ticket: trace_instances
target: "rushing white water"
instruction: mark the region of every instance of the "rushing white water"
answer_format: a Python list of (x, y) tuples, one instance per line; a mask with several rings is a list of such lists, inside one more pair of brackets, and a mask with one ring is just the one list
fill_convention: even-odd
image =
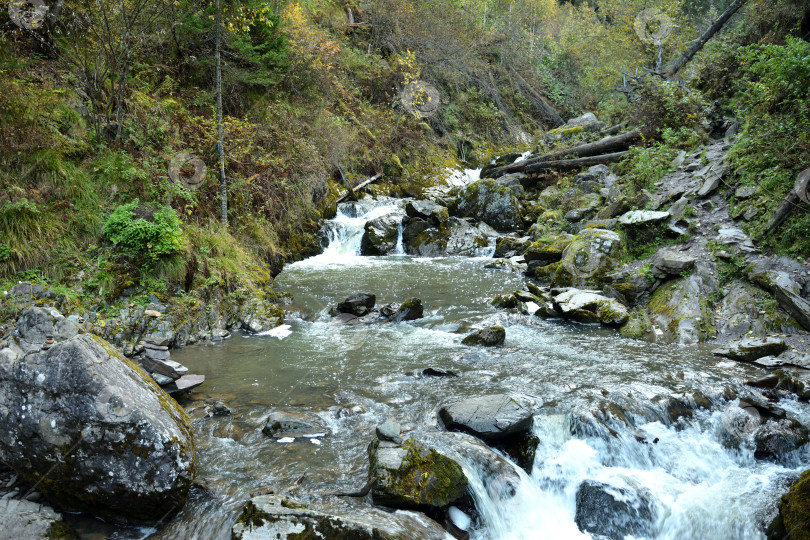
[[(325, 237), (327, 244), (322, 254), (296, 264), (311, 266), (360, 263), (361, 245), (366, 223), (374, 219), (393, 214), (404, 217), (403, 200), (382, 198), (380, 199), (364, 199), (360, 201), (340, 204), (335, 218), (326, 222), (322, 233)], [(396, 250), (396, 254), (405, 254), (402, 245), (402, 224), (400, 223)]]

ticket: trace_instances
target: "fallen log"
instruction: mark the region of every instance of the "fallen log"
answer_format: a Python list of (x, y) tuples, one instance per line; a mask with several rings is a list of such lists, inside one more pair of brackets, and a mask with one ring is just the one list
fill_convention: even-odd
[(797, 181), (790, 193), (785, 198), (775, 212), (768, 223), (765, 228), (765, 234), (769, 235), (775, 232), (790, 216), (796, 208), (808, 209), (803, 206), (799, 206), (802, 202), (810, 204), (810, 168), (799, 174)]
[(347, 183), (348, 192), (337, 199), (336, 204), (338, 204), (344, 201), (351, 196), (354, 196), (356, 192), (363, 189), (369, 185), (377, 181), (383, 177), (383, 173), (380, 173), (366, 180), (354, 188), (350, 188)]
[[(637, 129), (612, 137), (608, 137), (596, 142), (573, 147), (552, 153), (531, 158), (515, 163), (486, 171), (486, 177), (496, 178), (505, 174), (521, 172), (530, 172), (529, 168), (536, 164), (558, 161), (563, 158), (575, 156), (583, 158), (587, 157), (607, 155), (630, 148), (634, 143), (641, 139), (641, 134)], [(604, 163), (600, 161), (594, 164)]]
[(621, 160), (627, 154), (627, 150), (613, 153), (565, 160), (558, 160), (537, 162), (525, 168), (524, 173), (531, 174), (546, 171), (566, 171), (588, 166), (611, 163)]

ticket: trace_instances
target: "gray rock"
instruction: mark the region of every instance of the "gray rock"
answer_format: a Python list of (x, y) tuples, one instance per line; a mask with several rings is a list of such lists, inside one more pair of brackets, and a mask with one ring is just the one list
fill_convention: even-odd
[(205, 376), (203, 375), (187, 374), (175, 380), (171, 383), (165, 386), (164, 390), (171, 395), (178, 395), (189, 392), (189, 391), (202, 385), (205, 381)]
[(468, 486), (468, 481), (458, 463), (423, 442), (410, 438), (400, 445), (392, 442), (376, 440), (369, 445), (369, 477), (377, 479), (372, 490), (372, 498), (376, 504), (402, 508), (436, 507), (443, 508), (464, 497)]
[(446, 533), (439, 525), (420, 513), (404, 511), (388, 512), (382, 509), (334, 498), (327, 501), (306, 503), (275, 495), (260, 495), (247, 502), (232, 529), (232, 540), (273, 540), (293, 538), (343, 538), (355, 540), (411, 540), (417, 538), (427, 540), (446, 540)]
[(401, 431), (401, 427), (399, 423), (398, 424), (394, 418), (390, 418), (376, 428), (376, 434), (380, 441), (389, 441), (398, 444), (402, 444), (402, 438), (400, 437)]
[(337, 309), (339, 313), (351, 314), (360, 317), (369, 313), (376, 303), (376, 296), (372, 294), (359, 293), (351, 296), (342, 302), (338, 304)]
[(449, 212), (447, 208), (432, 201), (418, 200), (407, 203), (406, 210), (407, 215), (412, 218), (419, 218), (437, 227), (449, 220)]
[(720, 163), (714, 163), (696, 174), (696, 175), (705, 178), (704, 183), (698, 191), (697, 195), (699, 198), (703, 198), (707, 197), (716, 191), (719, 187), (723, 178), (727, 171), (727, 167)]
[(498, 239), (496, 243), (496, 249), (494, 255), (495, 258), (509, 258), (518, 255), (524, 254), (531, 243), (531, 237), (524, 237), (516, 238), (512, 236), (505, 236)]
[(613, 231), (598, 229), (586, 229), (577, 235), (570, 244), (566, 246), (562, 253), (562, 258), (556, 268), (551, 268), (555, 265), (549, 265), (548, 269), (553, 271), (550, 281), (552, 286), (561, 287), (571, 286), (576, 287), (601, 286), (605, 281), (606, 275), (617, 266), (616, 259), (621, 252), (622, 247), (620, 235)]
[[(769, 297), (768, 293), (755, 286), (743, 281), (735, 281), (727, 286), (722, 300), (716, 304), (716, 326), (718, 335), (737, 339), (750, 332), (754, 335), (766, 335), (770, 333), (795, 333), (798, 329), (796, 323), (785, 312), (774, 305), (773, 299)], [(764, 310), (763, 306), (773, 306)]]
[(645, 490), (637, 490), (616, 487), (586, 479), (579, 487), (576, 494), (576, 511), (575, 520), (580, 530), (611, 540), (622, 540), (627, 536), (642, 538), (652, 537), (654, 532), (653, 521), (653, 509), (650, 499), (650, 494)]
[(720, 244), (736, 247), (746, 253), (753, 253), (758, 251), (749, 237), (741, 229), (730, 227), (726, 227), (720, 229), (716, 238), (714, 240)]
[(400, 305), (392, 304), (382, 309), (380, 314), (384, 316), (391, 322), (413, 321), (423, 318), (424, 314), (424, 307), (420, 299), (416, 298), (412, 298), (407, 300)]
[(429, 223), (415, 217), (408, 223), (403, 232), (403, 242), (405, 250), (408, 254), (426, 257), (453, 256), (477, 256), (482, 255), (489, 250), (489, 240), (486, 234), (478, 227), (474, 226), (466, 220), (453, 218), (440, 228), (434, 227)]
[(400, 228), (402, 224), (402, 216), (398, 214), (388, 214), (369, 221), (365, 225), (365, 231), (361, 241), (361, 254), (368, 256), (381, 256), (391, 254), (395, 252)]
[(213, 416), (228, 416), (232, 414), (231, 410), (224, 402), (220, 401), (216, 401), (213, 406), (212, 411)]
[(62, 516), (49, 507), (26, 500), (14, 499), (0, 499), (0, 521), (3, 529), (0, 533), (0, 539), (9, 540), (40, 540), (67, 539), (75, 538), (74, 533), (62, 520)]
[(144, 353), (150, 360), (159, 361), (166, 361), (170, 359), (170, 354), (168, 350), (158, 350), (147, 348), (146, 347)]
[(459, 377), (456, 373), (452, 371), (434, 367), (430, 367), (422, 370), (422, 375), (428, 377), (451, 378)]
[(652, 261), (652, 267), (653, 275), (658, 279), (665, 279), (670, 276), (678, 276), (685, 272), (694, 268), (696, 261), (696, 257), (688, 253), (677, 251), (670, 249), (662, 249), (657, 252)]
[(174, 379), (165, 375), (155, 372), (150, 373), (150, 375), (155, 381), (158, 385), (163, 386), (170, 384), (174, 381)]
[[(90, 512), (108, 519), (158, 520), (182, 507), (193, 479), (195, 464), (191, 422), (184, 411), (158, 387), (152, 379), (119, 354), (110, 344), (95, 336), (79, 335), (55, 345), (46, 352), (36, 352), (22, 356), (7, 348), (0, 351), (0, 448), (0, 458), (50, 498), (69, 508)], [(39, 482), (46, 476), (49, 482)]]
[(522, 218), (519, 199), (520, 192), (513, 187), (505, 185), (491, 179), (484, 179), (472, 183), (464, 187), (459, 196), (457, 211), (459, 217), (470, 217), (488, 224), (498, 231), (506, 232), (522, 229)]
[(554, 297), (553, 301), (555, 309), (564, 317), (583, 323), (598, 323), (617, 326), (624, 324), (629, 318), (628, 309), (615, 299), (590, 292), (574, 289), (570, 289)]
[(531, 428), (532, 422), (532, 404), (525, 400), (516, 398), (505, 394), (495, 394), (468, 399), (442, 407), (439, 411), (439, 416), (448, 430), (467, 432), (485, 441), (495, 441), (513, 436), (526, 434)]
[(262, 432), (266, 435), (278, 439), (288, 437), (296, 438), (301, 437), (311, 438), (324, 436), (330, 432), (324, 421), (317, 415), (310, 413), (288, 410), (274, 410), (270, 414), (266, 421)]
[(476, 345), (490, 347), (498, 346), (503, 344), (505, 340), (505, 328), (498, 326), (492, 326), (474, 332), (465, 337), (462, 341), (463, 344), (468, 345)]
[(697, 271), (690, 276), (671, 281), (661, 287), (653, 294), (649, 304), (653, 322), (663, 331), (662, 339), (688, 345), (706, 341), (714, 336), (714, 314), (708, 301), (708, 297), (718, 289), (715, 281), (705, 278), (702, 272)]
[(139, 361), (145, 370), (150, 373), (155, 372), (175, 380), (180, 378), (188, 373), (188, 368), (172, 360), (160, 360), (154, 359), (148, 356), (144, 356)]
[(777, 356), (789, 348), (783, 339), (777, 338), (750, 338), (727, 344), (726, 347), (715, 349), (713, 355), (724, 357), (743, 362), (752, 362), (764, 357), (771, 356)]
[(618, 224), (626, 226), (646, 226), (650, 224), (662, 223), (668, 221), (671, 216), (669, 212), (657, 211), (633, 210), (621, 215), (618, 219)]
[(24, 310), (17, 324), (14, 334), (18, 339), (13, 341), (12, 347), (18, 352), (25, 353), (39, 351), (45, 343), (47, 337), (51, 336), (56, 344), (77, 336), (81, 331), (79, 327), (56, 310), (52, 308), (36, 307), (31, 307)]
[(801, 296), (801, 287), (784, 271), (770, 269), (766, 260), (751, 265), (746, 272), (750, 280), (767, 290), (772, 294), (782, 308), (787, 312), (806, 330), (810, 330), (810, 303)]
[(745, 200), (750, 198), (754, 196), (758, 191), (758, 187), (754, 186), (739, 186), (735, 191), (734, 195), (736, 199), (741, 200)]
[(796, 450), (807, 443), (810, 433), (806, 427), (793, 418), (770, 419), (757, 427), (754, 433), (755, 452), (754, 456), (759, 459), (778, 458), (783, 455)]
[(253, 333), (257, 333), (273, 329), (283, 323), (284, 319), (284, 312), (279, 306), (271, 302), (258, 298), (253, 298), (241, 306), (238, 316), (240, 322), (244, 328)]

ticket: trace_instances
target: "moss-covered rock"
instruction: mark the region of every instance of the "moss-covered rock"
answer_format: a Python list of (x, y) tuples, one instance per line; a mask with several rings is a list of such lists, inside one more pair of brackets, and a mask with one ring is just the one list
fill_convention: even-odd
[(402, 216), (397, 214), (390, 214), (368, 221), (365, 225), (365, 231), (361, 241), (361, 254), (368, 256), (381, 256), (394, 253), (396, 248), (399, 235), (399, 231), (402, 221)]
[(782, 498), (779, 504), (779, 513), (767, 530), (767, 540), (810, 540), (810, 470), (803, 472), (798, 480)]
[(374, 503), (399, 508), (444, 507), (463, 497), (466, 492), (468, 481), (461, 468), (456, 462), (423, 443), (410, 438), (400, 445), (390, 442), (375, 440), (368, 447), (370, 464), (369, 475), (377, 479), (372, 492)]
[(588, 324), (599, 323), (612, 326), (618, 326), (624, 324), (629, 318), (627, 308), (616, 300), (593, 293), (574, 289), (570, 289), (554, 297), (553, 301), (555, 309), (564, 317), (579, 322)]
[(629, 319), (620, 329), (620, 333), (623, 337), (631, 339), (641, 339), (649, 335), (653, 332), (652, 323), (646, 310), (637, 309), (630, 312)]
[(468, 185), (461, 191), (456, 210), (460, 217), (470, 217), (486, 223), (497, 230), (503, 232), (515, 231), (523, 228), (522, 218), (519, 198), (515, 188), (503, 184), (494, 179), (483, 179)]
[(664, 333), (664, 339), (684, 344), (693, 344), (707, 341), (715, 336), (714, 314), (709, 303), (709, 296), (703, 291), (703, 280), (697, 273), (691, 276), (672, 281), (659, 288), (653, 295), (649, 305), (653, 320), (661, 329)]
[(474, 332), (465, 337), (462, 341), (463, 345), (478, 346), (485, 346), (490, 347), (502, 345), (504, 343), (506, 334), (504, 328), (500, 326), (492, 326)]
[(608, 281), (608, 274), (618, 266), (617, 257), (622, 253), (622, 245), (620, 236), (616, 232), (599, 229), (587, 229), (578, 234), (568, 246), (564, 249), (560, 263), (554, 270), (554, 274), (550, 281), (552, 286), (565, 287), (600, 287)]
[(566, 233), (556, 236), (543, 238), (531, 244), (525, 252), (524, 257), (527, 262), (537, 262), (542, 266), (560, 261), (562, 258), (564, 250), (574, 241), (574, 236)]

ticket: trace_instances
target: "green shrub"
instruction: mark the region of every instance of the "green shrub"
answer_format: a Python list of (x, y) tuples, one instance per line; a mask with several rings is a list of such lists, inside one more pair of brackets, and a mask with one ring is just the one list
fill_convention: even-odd
[(156, 209), (148, 205), (142, 205), (137, 199), (130, 203), (119, 206), (108, 218), (104, 226), (104, 236), (115, 245), (131, 255), (145, 258), (152, 263), (156, 263), (160, 258), (170, 256), (180, 251), (182, 247), (183, 234), (180, 221), (173, 209), (169, 208)]
[(647, 78), (638, 91), (639, 100), (634, 104), (632, 115), (635, 123), (647, 138), (660, 138), (666, 128), (677, 130), (685, 128), (700, 132), (701, 117), (706, 105), (698, 92), (681, 86), (674, 82)]

